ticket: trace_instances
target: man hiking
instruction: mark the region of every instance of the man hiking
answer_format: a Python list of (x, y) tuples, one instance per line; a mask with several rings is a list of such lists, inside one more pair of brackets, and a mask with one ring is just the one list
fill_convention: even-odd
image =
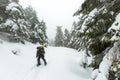
[(41, 45), (37, 47), (37, 51), (36, 55), (37, 61), (37, 66), (41, 65), (40, 61), (41, 57), (44, 62), (44, 65), (48, 64), (47, 63), (44, 57), (45, 51), (43, 46)]

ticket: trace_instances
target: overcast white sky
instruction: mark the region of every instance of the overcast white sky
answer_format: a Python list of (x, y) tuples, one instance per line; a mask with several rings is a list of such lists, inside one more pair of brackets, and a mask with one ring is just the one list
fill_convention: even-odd
[(80, 7), (81, 3), (85, 0), (20, 0), (20, 4), (24, 6), (25, 7), (29, 5), (31, 5), (37, 12), (39, 19), (42, 20), (42, 19), (46, 22), (47, 30), (47, 34), (49, 39), (54, 38), (56, 31), (56, 26), (63, 26), (63, 30), (64, 28), (68, 28), (70, 30), (72, 26), (73, 20), (74, 22), (74, 17), (72, 16), (76, 10)]

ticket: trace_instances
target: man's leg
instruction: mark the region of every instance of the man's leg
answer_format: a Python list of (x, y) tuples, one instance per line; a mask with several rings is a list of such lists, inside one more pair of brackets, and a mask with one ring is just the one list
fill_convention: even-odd
[(44, 62), (44, 65), (47, 65), (47, 63), (43, 55), (42, 57), (41, 57)]
[(40, 57), (38, 57), (37, 60), (37, 66), (41, 65), (40, 61)]

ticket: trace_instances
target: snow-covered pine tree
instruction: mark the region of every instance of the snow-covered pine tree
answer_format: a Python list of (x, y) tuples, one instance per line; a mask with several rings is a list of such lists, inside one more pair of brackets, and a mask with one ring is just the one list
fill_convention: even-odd
[[(85, 1), (82, 5), (80, 9), (73, 15), (75, 16), (79, 16), (79, 20), (77, 23), (77, 28), (74, 30), (76, 35), (76, 39), (74, 40), (74, 44), (79, 43), (80, 43), (79, 49), (84, 49), (90, 51), (91, 54), (95, 56), (92, 66), (95, 68), (99, 68), (98, 75), (94, 77), (94, 80), (102, 80), (104, 77), (104, 80), (114, 80), (120, 78), (119, 75), (120, 77), (119, 71), (116, 71), (114, 67), (114, 69), (112, 68), (111, 70), (112, 64), (120, 62), (120, 60), (118, 59), (120, 51), (119, 52), (120, 35), (119, 37), (120, 31), (120, 26), (119, 28), (120, 20), (119, 22), (120, 16), (120, 1), (118, 0), (85, 0)], [(100, 76), (101, 74), (103, 78), (100, 78)], [(120, 64), (116, 65), (117, 66)], [(106, 66), (105, 68), (103, 67)], [(114, 43), (114, 47), (113, 45)], [(74, 47), (76, 47), (75, 45)], [(104, 56), (104, 60), (103, 58)], [(119, 69), (118, 67), (117, 69)], [(105, 71), (107, 72), (104, 72)]]
[(64, 32), (64, 36), (63, 34), (64, 39), (63, 43), (64, 41), (64, 46), (67, 47), (68, 47), (68, 43), (70, 42), (70, 34), (67, 28), (66, 30), (65, 28)]
[[(33, 39), (32, 39), (34, 43), (37, 43), (38, 42), (43, 45), (47, 46), (48, 42), (47, 44), (47, 40), (46, 33), (45, 35), (41, 28), (40, 24), (38, 24), (40, 25), (36, 24), (33, 31)], [(43, 26), (42, 25), (42, 27), (43, 27)]]
[(30, 40), (32, 43), (36, 43), (39, 42), (40, 44), (47, 45), (48, 43), (47, 37), (46, 34), (46, 25), (44, 21), (43, 20), (41, 21), (38, 20), (37, 14), (35, 10), (30, 6), (29, 5), (26, 9), (25, 7), (25, 14), (26, 18), (29, 23), (30, 27), (29, 25), (30, 33)]
[[(115, 20), (114, 19), (110, 13), (106, 12), (105, 13), (104, 5), (102, 8), (102, 2), (101, 5), (99, 5), (100, 1), (92, 0), (93, 1), (87, 0), (82, 4), (81, 10), (80, 8), (74, 15), (80, 15), (79, 17), (80, 21), (78, 21), (77, 25), (78, 27), (76, 29), (76, 36), (77, 38), (74, 44), (78, 43), (80, 44), (80, 48), (78, 45), (79, 50), (80, 49), (86, 48), (90, 50), (92, 54), (98, 54), (107, 47), (107, 43), (108, 45), (110, 44), (105, 42), (106, 46), (102, 46), (102, 44), (104, 44), (103, 42), (101, 43), (100, 39), (102, 35), (104, 35), (107, 31), (107, 30), (110, 26), (113, 23), (111, 22)], [(106, 20), (107, 19), (109, 20)]]
[(6, 10), (5, 10), (7, 14), (8, 17), (7, 18), (4, 23), (0, 24), (3, 26), (0, 26), (1, 30), (8, 33), (12, 34), (13, 35), (9, 37), (11, 38), (9, 39), (17, 41), (20, 42), (18, 41), (24, 42), (24, 40), (28, 40), (29, 36), (29, 32), (26, 26), (28, 26), (28, 23), (25, 19), (24, 11), (21, 5), (19, 4), (15, 1), (16, 2), (12, 1), (6, 6)]
[(30, 29), (34, 29), (33, 25), (34, 26), (36, 25), (33, 23), (39, 23), (38, 17), (37, 16), (37, 12), (31, 7), (33, 6), (29, 6), (24, 9), (24, 10), (26, 18), (30, 23), (31, 25)]
[(44, 21), (43, 19), (42, 22), (41, 20), (39, 26), (42, 31), (42, 36), (40, 36), (42, 40), (42, 42), (46, 47), (48, 44), (48, 39), (46, 31), (47, 27), (46, 29), (46, 23)]
[(61, 28), (63, 28), (61, 26), (57, 26), (56, 34), (55, 39), (55, 46), (63, 46), (64, 41), (63, 43), (64, 40), (63, 39), (63, 33)]
[(73, 22), (72, 28), (70, 34), (71, 35), (70, 42), (68, 44), (69, 47), (74, 48), (79, 50), (80, 46), (80, 40), (81, 40), (79, 36), (77, 35), (79, 35), (78, 30), (79, 28), (77, 23), (75, 22)]
[(31, 7), (30, 6), (28, 7), (24, 10), (20, 4), (19, 5), (19, 0), (1, 0), (0, 11), (1, 12), (0, 15), (0, 31), (5, 32), (11, 34), (9, 37), (10, 41), (19, 42), (23, 42), (24, 44), (24, 40), (25, 40), (35, 43), (40, 42), (38, 43), (43, 44), (47, 45), (46, 27), (45, 22), (42, 20), (41, 22), (39, 21), (35, 10)]

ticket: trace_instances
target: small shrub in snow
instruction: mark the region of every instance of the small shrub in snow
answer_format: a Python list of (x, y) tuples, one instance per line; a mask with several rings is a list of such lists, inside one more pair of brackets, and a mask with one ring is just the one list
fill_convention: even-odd
[(10, 51), (15, 55), (17, 55), (21, 53), (20, 49), (14, 49)]

